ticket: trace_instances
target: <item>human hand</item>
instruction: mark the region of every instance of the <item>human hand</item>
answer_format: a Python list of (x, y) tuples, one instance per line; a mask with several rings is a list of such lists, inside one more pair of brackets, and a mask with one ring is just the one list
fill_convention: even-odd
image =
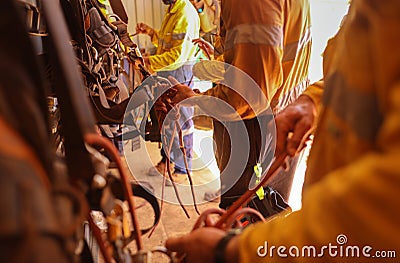
[(302, 94), (296, 101), (288, 106), (280, 113), (275, 118), (275, 122), (277, 133), (276, 156), (278, 156), (285, 151), (291, 156), (295, 155), (300, 147), (304, 147), (306, 145), (300, 145), (305, 142), (306, 136), (309, 136), (314, 124), (314, 120), (316, 116), (316, 107), (310, 97)]
[[(190, 234), (180, 237), (171, 238), (167, 239), (165, 246), (168, 249), (182, 255), (185, 255), (185, 261), (193, 263), (215, 262), (215, 249), (218, 243), (226, 234), (226, 232), (217, 228), (211, 227), (203, 227), (195, 230), (190, 233)], [(226, 255), (230, 257), (231, 256), (237, 259), (237, 250), (232, 242), (237, 242), (232, 239), (229, 243), (226, 250)], [(230, 260), (225, 262), (235, 262)], [(233, 250), (229, 248), (233, 246)]]
[(171, 108), (169, 102), (170, 104), (170, 100), (166, 99), (162, 98), (160, 98), (155, 101), (153, 106), (156, 112), (158, 113), (162, 113), (166, 115), (169, 111)]
[[(197, 93), (188, 86), (180, 83), (174, 78), (172, 76), (168, 77), (168, 78), (172, 85), (175, 92), (174, 96), (172, 97), (171, 98), (172, 103), (175, 105), (185, 100), (186, 99), (196, 96), (200, 96), (201, 95)], [(189, 105), (185, 105), (188, 106), (192, 106), (191, 104)]]
[(210, 43), (205, 40), (201, 38), (197, 38), (192, 40), (192, 43), (197, 44), (202, 51), (207, 55), (208, 59), (211, 59), (211, 55), (214, 55), (214, 48)]
[(136, 27), (136, 33), (134, 34), (139, 34), (141, 33), (149, 35), (151, 38), (154, 34), (154, 29), (146, 24), (142, 23), (138, 23)]
[(199, 8), (204, 9), (204, 1), (202, 0), (199, 0), (195, 1), (191, 1), (194, 5), (197, 11)]

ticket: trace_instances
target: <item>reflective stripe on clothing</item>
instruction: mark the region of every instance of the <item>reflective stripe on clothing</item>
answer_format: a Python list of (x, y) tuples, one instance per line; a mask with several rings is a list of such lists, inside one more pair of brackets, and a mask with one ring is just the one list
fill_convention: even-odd
[(368, 141), (373, 141), (376, 137), (377, 133), (382, 122), (382, 112), (379, 110), (378, 99), (375, 93), (370, 92), (357, 88), (349, 86), (343, 75), (336, 73), (326, 80), (326, 87), (322, 101), (325, 107), (328, 107), (353, 130), (360, 139)]
[(226, 35), (225, 46), (226, 50), (232, 49), (236, 44), (253, 44), (268, 45), (274, 47), (282, 47), (282, 42), (283, 36), (282, 27), (277, 25), (251, 24), (240, 24), (233, 28), (234, 29), (227, 30)]
[(165, 49), (170, 49), (173, 47), (173, 43), (172, 40), (184, 40), (191, 41), (191, 40), (187, 33), (178, 33), (176, 34), (167, 34), (171, 40), (169, 42), (166, 38), (160, 37), (158, 40), (158, 46)]
[(186, 62), (194, 60), (197, 48), (192, 42), (192, 40), (199, 37), (200, 25), (198, 14), (192, 4), (187, 0), (177, 0), (174, 4), (171, 9), (166, 11), (160, 30), (155, 30), (152, 40), (152, 43), (157, 47), (155, 55), (149, 57), (150, 66), (153, 71), (168, 70), (174, 70), (176, 69)]
[(187, 34), (185, 33), (174, 33), (176, 34), (172, 34), (172, 40), (183, 40)]
[(311, 30), (309, 27), (304, 33), (301, 39), (298, 41), (291, 43), (287, 44), (284, 46), (283, 55), (282, 61), (284, 62), (291, 61), (295, 59), (298, 51), (303, 48), (309, 43), (311, 42)]

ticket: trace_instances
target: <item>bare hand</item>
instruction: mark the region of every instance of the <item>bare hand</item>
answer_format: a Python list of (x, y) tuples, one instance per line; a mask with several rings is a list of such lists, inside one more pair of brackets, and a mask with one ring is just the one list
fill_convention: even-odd
[(136, 27), (136, 33), (134, 34), (141, 34), (139, 33), (150, 35), (148, 36), (152, 37), (154, 33), (154, 29), (146, 24), (142, 23), (138, 23)]
[(211, 59), (211, 55), (214, 55), (214, 48), (210, 43), (205, 40), (201, 38), (197, 38), (192, 40), (193, 43), (198, 45), (201, 50), (206, 54), (209, 59)]
[(310, 131), (313, 127), (316, 114), (316, 108), (313, 102), (308, 96), (302, 95), (292, 104), (288, 106), (280, 113), (275, 117), (275, 121), (277, 133), (276, 155), (279, 156), (282, 152), (286, 151), (290, 156), (294, 156), (298, 150), (306, 145), (299, 145), (304, 141), (304, 137), (308, 135)]
[(211, 227), (204, 227), (197, 229), (185, 236), (175, 238), (171, 238), (167, 239), (166, 244), (166, 248), (172, 251), (177, 252), (180, 254), (184, 254), (187, 256), (185, 258), (186, 262), (196, 263), (213, 262), (215, 261), (215, 256), (214, 251), (216, 246), (218, 242), (226, 233), (219, 229)]
[(169, 108), (167, 105), (168, 101), (164, 101), (160, 99), (159, 99), (157, 100), (156, 100), (153, 106), (156, 112), (165, 113), (163, 114), (167, 115), (170, 109)]
[[(168, 77), (168, 78), (176, 91), (176, 93), (171, 99), (173, 104), (175, 105), (181, 102), (186, 99), (196, 96), (200, 96), (200, 95), (193, 91), (190, 87), (179, 83), (176, 79), (172, 77)], [(191, 105), (185, 105), (188, 106), (193, 106)]]

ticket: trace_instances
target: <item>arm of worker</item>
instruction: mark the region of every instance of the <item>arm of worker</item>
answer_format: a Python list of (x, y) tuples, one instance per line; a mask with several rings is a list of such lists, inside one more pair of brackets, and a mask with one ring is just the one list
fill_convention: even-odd
[[(400, 251), (398, 240), (400, 229), (398, 222), (398, 211), (393, 207), (399, 207), (398, 192), (400, 188), (400, 180), (399, 176), (400, 166), (400, 108), (400, 83), (396, 83), (396, 87), (385, 95), (386, 99), (383, 104), (390, 105), (385, 113), (384, 120), (378, 132), (376, 150), (370, 150), (347, 165), (324, 175), (322, 179), (304, 189), (302, 209), (284, 218), (276, 218), (268, 223), (249, 226), (240, 237), (240, 262), (267, 262), (276, 263), (287, 262), (288, 258), (280, 257), (275, 252), (274, 256), (269, 255), (271, 246), (298, 247), (301, 251), (303, 247), (313, 245), (317, 247), (318, 258), (312, 258), (312, 262), (330, 262), (334, 263), (351, 262), (351, 258), (347, 258), (330, 256), (328, 251), (321, 250), (322, 246), (332, 244), (339, 247), (336, 238), (341, 234), (347, 236), (348, 242), (342, 246), (358, 246), (360, 253), (364, 258), (361, 262), (370, 262), (367, 257), (362, 255), (362, 249), (369, 245), (373, 250), (366, 251), (372, 258), (376, 249), (383, 248), (393, 251)], [(392, 262), (387, 259), (378, 262)], [(262, 252), (262, 256), (257, 255), (257, 251)], [(288, 250), (282, 253), (288, 255)], [(269, 247), (264, 246), (266, 241)], [(258, 250), (262, 245), (262, 251)]]
[(138, 23), (136, 27), (136, 33), (134, 34), (145, 34), (149, 36), (153, 45), (156, 47), (158, 46), (159, 33), (158, 30), (155, 29), (148, 25), (144, 23)]
[[(176, 105), (180, 103), (185, 106), (194, 106), (194, 101), (185, 102), (186, 99), (192, 98), (198, 96), (200, 96), (200, 94), (195, 92), (195, 91), (188, 86), (180, 83), (174, 78), (171, 76), (168, 78), (171, 83), (172, 87), (176, 92), (175, 95), (171, 98), (172, 104)], [(189, 103), (187, 104), (184, 103)]]
[(144, 23), (138, 23), (136, 26), (136, 33), (134, 34), (144, 34), (149, 35), (152, 40), (153, 38), (153, 37), (157, 36), (156, 30), (155, 30), (151, 27), (148, 25)]
[(200, 49), (201, 50), (205, 53), (208, 59), (210, 60), (214, 59), (214, 48), (211, 43), (201, 38), (197, 38), (192, 40), (192, 43), (197, 44)]
[(231, 105), (216, 97), (208, 96), (191, 89), (187, 86), (179, 83), (174, 78), (170, 76), (169, 79), (175, 91), (175, 95), (171, 98), (172, 104), (176, 105), (179, 104), (183, 106), (197, 106), (207, 115), (217, 119), (221, 121), (226, 121), (241, 120), (241, 116), (237, 112)]
[(312, 84), (303, 91), (302, 95), (305, 95), (309, 97), (316, 106), (318, 111), (319, 111), (319, 105), (321, 105), (321, 101), (324, 88), (324, 80), (322, 79)]
[[(204, 227), (195, 230), (188, 235), (179, 237), (171, 237), (166, 242), (166, 248), (172, 251), (185, 255), (185, 262), (197, 263), (212, 262), (216, 262), (216, 250), (218, 244), (226, 234), (226, 232), (216, 228), (210, 227)], [(239, 257), (238, 252), (238, 237), (234, 237), (228, 241), (228, 242), (221, 252), (225, 261), (225, 262), (234, 263), (238, 262)]]
[(305, 142), (307, 138), (303, 138), (309, 135), (314, 126), (315, 128), (319, 106), (323, 91), (323, 79), (309, 86), (295, 102), (289, 105), (275, 117), (275, 121), (271, 124), (276, 126), (277, 135), (276, 146), (276, 154), (277, 156), (286, 151), (290, 156), (294, 156), (300, 148), (305, 146), (300, 144)]
[[(231, 105), (243, 119), (253, 118), (262, 111), (269, 108), (269, 101), (273, 98), (283, 81), (283, 69), (282, 60), (283, 54), (281, 45), (276, 43), (256, 44), (246, 37), (248, 27), (244, 27), (224, 28), (221, 30), (225, 33), (221, 35), (220, 42), (224, 52), (222, 56), (225, 63), (224, 79), (212, 88), (203, 93), (203, 94), (221, 99)], [(281, 14), (276, 13), (276, 18), (272, 14), (265, 23), (278, 25), (270, 33), (272, 39), (280, 39), (283, 34), (283, 28), (281, 18)], [(234, 36), (242, 40), (239, 42), (234, 41)]]
[[(148, 56), (148, 65), (151, 69), (153, 71), (158, 71), (162, 69), (165, 69), (170, 66), (174, 65), (175, 63), (184, 62), (179, 60), (179, 59), (182, 55), (182, 51), (186, 46), (185, 41), (181, 39), (182, 40), (172, 40), (175, 42), (174, 47), (167, 51), (161, 54)], [(169, 68), (171, 69), (167, 69), (168, 70), (173, 70), (177, 68)], [(184, 34), (186, 33), (181, 33)]]
[[(136, 33), (134, 34), (144, 34), (149, 35), (154, 45), (157, 46), (158, 42), (158, 34), (157, 30), (154, 29), (148, 25), (144, 23), (138, 23), (136, 26)], [(143, 62), (150, 72), (152, 73), (155, 71), (148, 65), (150, 65), (149, 56), (143, 56)]]
[(242, 119), (249, 119), (262, 114), (270, 108), (269, 103), (282, 83), (283, 77), (280, 48), (272, 45), (260, 45), (249, 47), (245, 44), (235, 45), (231, 49), (224, 53), (225, 64), (224, 65), (223, 78), (213, 87), (202, 94), (216, 98), (230, 105)]
[[(277, 50), (272, 47), (259, 47), (269, 54), (259, 56), (266, 60), (257, 64), (255, 60), (251, 62), (238, 61), (225, 67), (224, 79), (212, 88), (204, 92), (204, 95), (215, 97), (226, 102), (235, 109), (242, 119), (246, 119), (253, 118), (262, 112), (269, 108), (269, 102), (282, 82), (282, 75), (280, 59)], [(240, 56), (241, 60), (245, 58), (257, 57), (258, 55), (244, 55), (244, 49), (238, 53), (243, 52)], [(258, 53), (265, 53), (259, 50)], [(265, 49), (271, 49), (267, 52)]]

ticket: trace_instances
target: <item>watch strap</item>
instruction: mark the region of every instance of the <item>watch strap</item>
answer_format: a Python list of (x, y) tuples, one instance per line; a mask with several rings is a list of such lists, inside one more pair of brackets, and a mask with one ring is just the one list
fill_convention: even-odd
[(241, 232), (241, 229), (236, 229), (234, 230), (228, 231), (226, 235), (218, 242), (215, 248), (215, 263), (227, 263), (225, 259), (225, 251), (228, 244), (231, 239)]

